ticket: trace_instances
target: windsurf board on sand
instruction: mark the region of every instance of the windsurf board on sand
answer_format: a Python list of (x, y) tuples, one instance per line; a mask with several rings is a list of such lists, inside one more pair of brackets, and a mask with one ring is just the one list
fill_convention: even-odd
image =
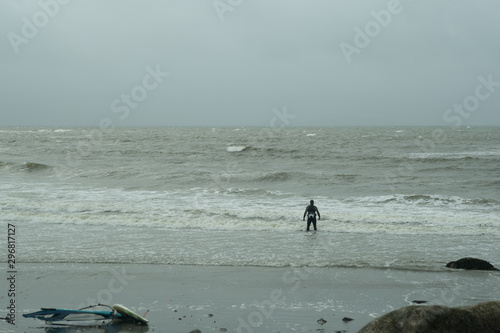
[(119, 304), (114, 304), (112, 307), (116, 312), (123, 316), (123, 317), (132, 319), (146, 325), (148, 324), (148, 320), (142, 316), (136, 313), (124, 306)]

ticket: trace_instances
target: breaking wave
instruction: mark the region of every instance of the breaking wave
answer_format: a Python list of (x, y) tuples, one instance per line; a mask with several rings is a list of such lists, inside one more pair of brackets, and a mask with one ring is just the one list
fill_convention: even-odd
[(20, 164), (9, 162), (1, 162), (0, 160), (0, 170), (13, 171), (19, 171), (32, 172), (43, 171), (51, 169), (52, 167), (48, 165), (40, 163), (32, 162), (27, 162)]
[(386, 197), (377, 197), (375, 198), (371, 197), (365, 198), (365, 200), (380, 204), (394, 203), (398, 204), (409, 205), (450, 206), (454, 206), (459, 207), (463, 205), (492, 206), (500, 206), (500, 200), (489, 198), (466, 198), (454, 196), (427, 195), (423, 194), (403, 195), (399, 194)]

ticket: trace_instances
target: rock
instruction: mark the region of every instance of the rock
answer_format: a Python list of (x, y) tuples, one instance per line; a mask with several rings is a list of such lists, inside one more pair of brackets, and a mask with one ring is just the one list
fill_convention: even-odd
[(354, 320), (354, 319), (347, 317), (345, 317), (341, 320), (345, 322), (349, 322), (353, 320)]
[(430, 306), (409, 306), (393, 311), (373, 320), (359, 331), (358, 333), (431, 333), (468, 333), (472, 332), (491, 333), (500, 333), (500, 302), (488, 302), (472, 306), (452, 308), (438, 305)]
[(446, 267), (458, 269), (477, 270), (494, 270), (498, 271), (499, 269), (495, 268), (493, 265), (488, 262), (487, 261), (475, 258), (471, 258), (467, 257), (469, 258), (463, 258), (456, 261), (449, 262), (446, 266)]
[(317, 322), (319, 325), (323, 325), (328, 322), (324, 319), (322, 318), (321, 318), (317, 320)]

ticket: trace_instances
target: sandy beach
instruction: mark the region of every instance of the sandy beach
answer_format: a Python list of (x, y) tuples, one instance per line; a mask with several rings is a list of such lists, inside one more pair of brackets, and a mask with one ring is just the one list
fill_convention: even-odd
[[(2, 322), (0, 332), (178, 332), (186, 333), (196, 329), (207, 332), (356, 332), (372, 319), (392, 310), (411, 304), (414, 300), (451, 306), (476, 304), (485, 301), (500, 299), (500, 274), (496, 272), (462, 271), (444, 270), (440, 272), (402, 271), (386, 269), (351, 268), (295, 268), (291, 267), (275, 268), (224, 266), (214, 266), (86, 264), (31, 264), (19, 264), (16, 285), (16, 327)], [(100, 328), (82, 329), (48, 328), (42, 321), (23, 318), (21, 314), (38, 310), (42, 307), (77, 308), (99, 303), (110, 304), (120, 303), (141, 314), (148, 310), (149, 328), (132, 325), (113, 325)], [(4, 304), (8, 301), (5, 290), (2, 299)]]

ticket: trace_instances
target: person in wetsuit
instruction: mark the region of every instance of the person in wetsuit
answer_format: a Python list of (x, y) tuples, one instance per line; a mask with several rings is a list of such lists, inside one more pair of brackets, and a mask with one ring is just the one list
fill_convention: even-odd
[(318, 220), (320, 220), (320, 214), (318, 209), (314, 204), (314, 200), (310, 200), (310, 205), (306, 207), (303, 217), (303, 221), (305, 221), (306, 214), (308, 218), (307, 221), (307, 231), (309, 231), (311, 223), (312, 223), (315, 231), (317, 230), (316, 223), (316, 215), (318, 216)]

